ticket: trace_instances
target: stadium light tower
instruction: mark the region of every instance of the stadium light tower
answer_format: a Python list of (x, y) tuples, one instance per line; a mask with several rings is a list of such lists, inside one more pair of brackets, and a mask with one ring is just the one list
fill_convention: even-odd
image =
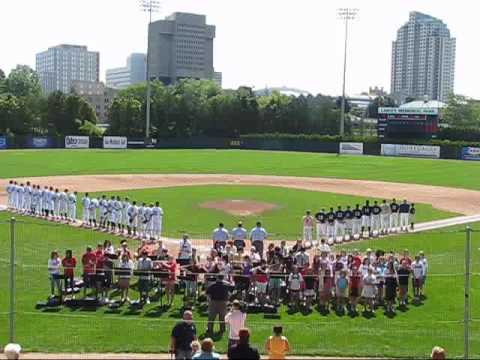
[(339, 8), (337, 11), (338, 19), (345, 21), (345, 31), (344, 54), (343, 80), (342, 91), (341, 111), (340, 128), (340, 136), (344, 136), (345, 120), (345, 108), (346, 104), (345, 93), (346, 71), (347, 61), (347, 53), (348, 31), (348, 24), (350, 20), (354, 20), (358, 13), (358, 9), (352, 8)]
[(160, 2), (157, 0), (140, 0), (140, 8), (144, 11), (149, 13), (149, 21), (147, 33), (147, 48), (146, 71), (147, 90), (146, 109), (146, 130), (145, 135), (148, 140), (150, 137), (150, 125), (151, 91), (150, 70), (149, 65), (150, 67), (150, 25), (152, 21), (152, 13), (158, 12), (160, 9)]

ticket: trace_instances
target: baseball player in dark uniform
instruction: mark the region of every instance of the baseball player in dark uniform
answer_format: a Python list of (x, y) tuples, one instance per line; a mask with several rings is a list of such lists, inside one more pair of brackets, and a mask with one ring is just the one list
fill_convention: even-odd
[(402, 204), (401, 203), (399, 207), (400, 219), (400, 231), (408, 231), (409, 222), (410, 206), (407, 202), (407, 200), (404, 200)]
[(371, 235), (371, 207), (368, 199), (365, 204), (362, 208), (362, 221), (361, 238), (363, 238), (365, 230), (366, 228), (370, 237)]
[(380, 223), (381, 209), (377, 201), (374, 201), (374, 205), (372, 206), (371, 223), (372, 231), (372, 235), (376, 235), (378, 236), (380, 232)]
[(409, 215), (410, 228), (411, 230), (415, 230), (414, 229), (415, 216), (416, 212), (415, 206), (412, 202), (410, 209), (410, 217)]
[(335, 213), (333, 208), (330, 208), (330, 211), (326, 214), (327, 222), (327, 236), (329, 240), (334, 238), (335, 234), (335, 222), (336, 218)]
[(359, 238), (360, 236), (360, 234), (362, 222), (362, 211), (359, 204), (356, 204), (356, 206), (354, 210), (353, 211), (353, 227), (352, 231), (353, 237), (354, 238), (358, 235)]
[(336, 212), (335, 213), (336, 218), (335, 225), (335, 241), (338, 241), (339, 236), (340, 238), (340, 242), (343, 242), (345, 235), (345, 228), (344, 213), (340, 205), (338, 208)]
[[(353, 228), (353, 211), (352, 211), (350, 206), (347, 206), (346, 210), (344, 211), (345, 223), (345, 234), (348, 234), (348, 239), (351, 240), (353, 236), (352, 230)], [(346, 241), (346, 237), (345, 235), (345, 239)]]
[(326, 238), (327, 233), (327, 229), (326, 216), (325, 209), (322, 208), (320, 211), (315, 214), (316, 223), (316, 227), (317, 241), (318, 242), (322, 239)]
[(391, 211), (390, 228), (392, 232), (396, 232), (398, 230), (399, 224), (399, 206), (396, 202), (396, 199), (393, 199), (391, 204), (390, 205)]

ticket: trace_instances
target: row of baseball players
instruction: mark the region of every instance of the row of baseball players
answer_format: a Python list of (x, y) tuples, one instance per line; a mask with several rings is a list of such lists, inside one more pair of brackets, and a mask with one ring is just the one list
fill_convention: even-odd
[[(86, 192), (81, 201), (83, 209), (82, 218), (82, 226), (103, 229), (107, 231), (135, 236), (157, 240), (161, 234), (164, 213), (158, 202), (147, 205), (143, 203), (138, 207), (136, 201), (130, 202), (128, 198), (122, 199), (118, 196), (112, 196), (109, 200), (105, 194), (99, 199), (90, 196)], [(39, 185), (32, 184), (28, 181), (25, 185), (11, 180), (7, 186), (8, 208), (26, 215), (40, 216), (49, 219), (70, 222), (77, 222), (77, 191), (71, 192), (67, 189), (61, 190), (46, 186), (42, 189)]]
[(377, 200), (371, 204), (368, 199), (362, 207), (358, 203), (353, 209), (348, 205), (344, 210), (340, 205), (336, 211), (332, 207), (328, 212), (322, 209), (313, 216), (309, 210), (303, 218), (303, 236), (305, 241), (312, 241), (315, 227), (316, 229), (316, 240), (327, 239), (335, 241), (342, 241), (347, 239), (354, 239), (374, 236), (385, 235), (393, 232), (413, 230), (414, 226), (416, 210), (414, 203), (408, 203), (406, 199), (401, 203), (397, 203), (396, 198), (389, 203), (384, 199), (380, 205)]

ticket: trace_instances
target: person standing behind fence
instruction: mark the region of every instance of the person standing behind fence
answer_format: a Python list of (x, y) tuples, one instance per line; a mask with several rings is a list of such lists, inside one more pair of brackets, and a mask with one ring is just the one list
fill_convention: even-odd
[(310, 210), (307, 210), (305, 215), (304, 215), (302, 219), (303, 229), (303, 239), (306, 243), (307, 241), (311, 243), (313, 239), (313, 231), (314, 219), (312, 215)]
[(196, 327), (193, 321), (193, 315), (191, 311), (185, 311), (183, 314), (183, 320), (175, 325), (176, 326), (172, 329), (171, 338), (170, 352), (175, 355), (175, 359), (186, 360), (192, 358), (192, 348), (191, 343), (197, 339), (197, 332)]
[(268, 234), (267, 232), (262, 226), (261, 222), (257, 222), (256, 227), (251, 230), (250, 234), (250, 238), (252, 246), (254, 246), (260, 255), (261, 258), (265, 257), (264, 256), (264, 241), (268, 238)]
[(268, 354), (268, 359), (273, 360), (282, 360), (286, 358), (286, 356), (290, 351), (290, 346), (287, 338), (282, 335), (283, 329), (281, 326), (273, 326), (273, 336), (270, 336), (266, 342), (265, 349)]

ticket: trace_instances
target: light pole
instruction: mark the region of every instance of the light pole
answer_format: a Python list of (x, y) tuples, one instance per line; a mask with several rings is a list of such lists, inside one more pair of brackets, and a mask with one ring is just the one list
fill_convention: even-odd
[(347, 61), (347, 52), (348, 30), (348, 24), (349, 20), (354, 20), (358, 12), (358, 9), (348, 8), (339, 8), (337, 11), (338, 18), (345, 22), (345, 31), (344, 54), (344, 59), (343, 76), (342, 95), (341, 108), (340, 131), (340, 136), (344, 137), (345, 117), (345, 101), (346, 103), (345, 94), (346, 71)]
[(152, 13), (159, 11), (160, 7), (160, 2), (157, 0), (140, 0), (140, 6), (142, 10), (149, 13), (149, 22), (147, 34), (147, 48), (146, 71), (147, 92), (146, 107), (146, 130), (145, 135), (146, 139), (150, 139), (150, 119), (151, 97), (151, 93), (150, 70), (149, 66), (150, 64), (150, 25), (152, 21)]

